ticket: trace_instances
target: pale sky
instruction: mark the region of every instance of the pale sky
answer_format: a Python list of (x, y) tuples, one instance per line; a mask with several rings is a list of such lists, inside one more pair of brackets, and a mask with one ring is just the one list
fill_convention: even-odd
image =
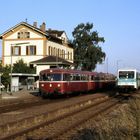
[[(97, 71), (99, 71), (115, 73), (117, 69), (117, 61), (118, 63), (118, 68), (128, 67), (135, 68), (140, 70), (140, 54), (139, 56), (140, 50), (139, 44), (140, 30), (140, 0), (63, 0), (59, 1), (55, 0), (5, 0), (1, 1), (0, 8), (0, 14), (1, 12), (0, 21), (0, 34), (1, 34), (10, 28), (23, 21), (27, 18), (29, 24), (33, 24), (34, 20), (38, 22), (38, 26), (42, 24), (42, 22), (46, 22), (46, 27), (59, 30), (65, 30), (69, 39), (72, 39), (72, 32), (77, 25), (81, 23), (93, 23), (94, 27), (93, 30), (98, 32), (100, 36), (105, 38), (105, 43), (101, 44), (102, 50), (106, 53), (107, 57), (106, 61), (101, 65), (97, 67)], [(1, 47), (2, 45), (0, 40), (0, 57), (2, 53)]]

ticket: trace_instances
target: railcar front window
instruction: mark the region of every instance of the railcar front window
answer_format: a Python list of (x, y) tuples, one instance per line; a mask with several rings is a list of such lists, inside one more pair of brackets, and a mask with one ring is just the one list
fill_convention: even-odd
[(40, 79), (44, 81), (61, 81), (61, 74), (43, 74)]
[(134, 71), (120, 71), (119, 74), (119, 78), (122, 79), (133, 79), (134, 77)]

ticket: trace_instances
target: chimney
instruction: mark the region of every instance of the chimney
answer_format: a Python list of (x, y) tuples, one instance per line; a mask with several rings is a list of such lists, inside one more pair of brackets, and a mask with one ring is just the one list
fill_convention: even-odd
[(36, 29), (37, 27), (37, 22), (34, 22), (33, 25)]
[(46, 32), (46, 25), (44, 21), (40, 27), (40, 29), (44, 32)]

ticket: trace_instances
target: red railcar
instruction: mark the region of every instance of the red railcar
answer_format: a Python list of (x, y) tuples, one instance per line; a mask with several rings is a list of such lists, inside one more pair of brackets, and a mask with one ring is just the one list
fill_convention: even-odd
[[(40, 72), (39, 89), (42, 96), (44, 96), (54, 94), (68, 94), (72, 93), (81, 92), (95, 91), (101, 88), (101, 89), (107, 86), (108, 84), (108, 82), (104, 80), (101, 80), (99, 73), (92, 72), (86, 71), (62, 69), (58, 69), (56, 68), (54, 69), (47, 69)], [(112, 81), (111, 83), (113, 83)]]

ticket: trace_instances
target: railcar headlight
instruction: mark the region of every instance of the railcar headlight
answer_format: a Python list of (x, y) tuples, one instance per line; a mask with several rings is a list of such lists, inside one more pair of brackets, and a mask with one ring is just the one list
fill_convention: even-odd
[(52, 84), (48, 85), (51, 87), (52, 87)]
[(59, 84), (56, 86), (60, 87), (62, 85)]
[(41, 87), (44, 87), (44, 84), (41, 84)]

